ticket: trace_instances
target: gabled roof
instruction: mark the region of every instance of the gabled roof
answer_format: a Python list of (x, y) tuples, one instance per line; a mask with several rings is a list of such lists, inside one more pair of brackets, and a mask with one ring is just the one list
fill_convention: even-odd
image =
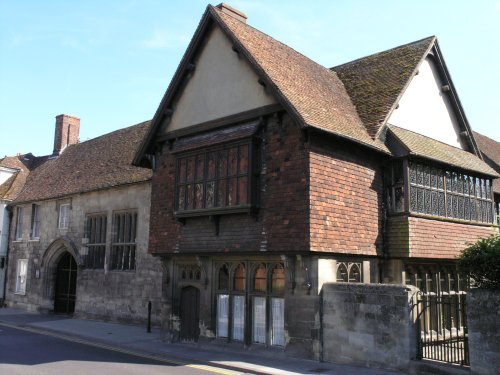
[(131, 164), (140, 142), (144, 137), (150, 126), (150, 120), (137, 125), (115, 131), (88, 141), (68, 146), (64, 152), (56, 158), (50, 158), (43, 164), (31, 172), (22, 191), (14, 202), (19, 203), (51, 199), (123, 185), (146, 181), (151, 178), (151, 170), (135, 166)]
[[(483, 156), (484, 161), (493, 168), (496, 172), (500, 174), (500, 142), (494, 140), (486, 136), (476, 132), (474, 132), (474, 136), (476, 141)], [(493, 183), (494, 192), (500, 195), (500, 179), (496, 179)]]
[(498, 173), (477, 156), (468, 152), (422, 135), (393, 125), (388, 125), (389, 132), (398, 140), (405, 150), (402, 154), (417, 156), (453, 166), (462, 169), (495, 177), (498, 177)]
[(219, 26), (233, 44), (236, 52), (244, 56), (266, 87), (300, 125), (313, 127), (365, 145), (371, 148), (388, 153), (388, 151), (383, 143), (370, 137), (341, 81), (336, 73), (318, 64), (296, 51), (234, 17), (225, 13), (218, 8), (209, 5), (206, 10), (194, 35), (152, 121), (152, 127), (133, 163), (139, 164), (150, 145), (172, 103), (177, 91), (182, 87), (182, 83), (189, 65), (201, 43), (202, 37), (212, 25)]
[(0, 199), (11, 201), (15, 199), (22, 190), (27, 179), (31, 171), (35, 169), (46, 161), (48, 157), (36, 157), (30, 153), (14, 156), (6, 156), (0, 160), (0, 167), (6, 167), (17, 171), (12, 176), (2, 184), (0, 186)]
[(331, 68), (341, 79), (370, 135), (375, 138), (380, 128), (387, 120), (390, 113), (404, 92), (420, 63), (432, 47), (436, 39), (433, 35), (427, 38), (368, 56)]

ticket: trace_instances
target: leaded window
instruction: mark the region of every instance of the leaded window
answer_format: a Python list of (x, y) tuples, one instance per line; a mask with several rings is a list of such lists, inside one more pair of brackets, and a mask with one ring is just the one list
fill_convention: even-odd
[(123, 271), (135, 269), (136, 251), (137, 216), (137, 212), (133, 211), (129, 211), (125, 212), (116, 212), (113, 216), (113, 226), (111, 250), (111, 269)]
[(32, 206), (31, 222), (31, 226), (30, 239), (35, 240), (33, 239), (38, 239), (40, 236), (40, 205), (34, 204)]
[[(217, 290), (215, 299), (217, 316), (216, 321), (216, 329), (217, 337), (235, 341), (245, 341), (260, 344), (268, 344), (276, 346), (285, 346), (285, 338), (284, 309), (285, 271), (282, 263), (270, 264), (261, 263), (250, 265), (247, 273), (247, 264), (241, 263), (232, 265), (222, 264), (217, 268), (215, 277)], [(251, 330), (245, 330), (246, 313), (250, 314)], [(251, 335), (245, 340), (245, 331)]]
[(177, 158), (175, 204), (175, 209), (179, 215), (190, 211), (226, 208), (245, 207), (250, 204), (250, 142), (209, 149), (186, 155), (182, 155)]
[(491, 180), (454, 171), (447, 171), (416, 163), (409, 163), (410, 197), (409, 203), (411, 212), (457, 219), (487, 223), (496, 223), (493, 212), (492, 191)]
[(85, 222), (85, 236), (87, 243), (86, 245), (87, 249), (87, 253), (84, 257), (83, 262), (86, 269), (103, 269), (105, 261), (106, 240), (107, 228), (107, 214), (94, 214), (92, 215), (87, 215)]
[(337, 262), (337, 282), (341, 282), (358, 283), (362, 282), (362, 264), (359, 262)]
[(16, 224), (15, 239), (18, 240), (22, 240), (23, 226), (23, 207), (17, 207), (16, 214)]
[(403, 162), (400, 160), (398, 160), (385, 169), (385, 182), (387, 187), (386, 194), (387, 206), (391, 212), (400, 212), (404, 211), (404, 185)]

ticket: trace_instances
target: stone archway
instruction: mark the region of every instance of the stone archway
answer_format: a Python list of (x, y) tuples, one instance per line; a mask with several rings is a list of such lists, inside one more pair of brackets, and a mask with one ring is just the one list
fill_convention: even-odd
[(68, 236), (63, 236), (53, 241), (44, 252), (41, 259), (41, 273), (43, 280), (43, 295), (47, 308), (52, 309), (54, 306), (56, 294), (56, 286), (58, 270), (58, 266), (65, 254), (69, 254), (74, 262), (75, 270), (83, 265), (82, 259), (74, 242)]

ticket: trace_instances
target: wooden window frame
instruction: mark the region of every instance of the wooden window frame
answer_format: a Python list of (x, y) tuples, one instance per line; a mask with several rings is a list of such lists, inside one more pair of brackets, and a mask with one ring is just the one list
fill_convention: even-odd
[(40, 237), (40, 205), (36, 204), (32, 204), (31, 221), (30, 236), (30, 240), (38, 240)]
[(15, 241), (20, 241), (24, 238), (22, 238), (23, 234), (23, 226), (24, 208), (22, 207), (17, 207), (16, 212), (16, 220)]
[[(95, 214), (87, 214), (85, 218), (85, 226), (84, 230), (86, 241), (87, 253), (84, 257), (83, 263), (86, 269), (104, 269), (105, 265), (105, 260), (107, 236), (107, 213), (97, 213)], [(98, 221), (100, 218), (100, 226), (98, 229)]]
[[(178, 218), (227, 214), (236, 213), (247, 213), (253, 211), (256, 207), (256, 203), (257, 199), (256, 195), (257, 189), (255, 185), (257, 180), (255, 173), (256, 165), (258, 164), (256, 148), (256, 144), (252, 138), (246, 138), (235, 142), (231, 142), (177, 154), (175, 164), (174, 215)], [(218, 159), (215, 160), (215, 177), (208, 179), (208, 154), (215, 153), (217, 157), (222, 150), (228, 152), (233, 148), (237, 148), (238, 152), (237, 162), (236, 160), (237, 172), (233, 175), (229, 175), (229, 156), (227, 156), (226, 163), (226, 173), (224, 177), (219, 174)], [(226, 182), (225, 197), (225, 205), (218, 205), (218, 186), (223, 181), (229, 182), (232, 178), (236, 178), (236, 199), (239, 200), (239, 182), (241, 178), (247, 178), (246, 191), (246, 202), (242, 204), (238, 200), (236, 204), (228, 205), (229, 190)], [(193, 207), (195, 204), (196, 190), (195, 185), (199, 184), (203, 184), (202, 208), (182, 209), (179, 208), (179, 197), (180, 187), (189, 185), (193, 185), (192, 193)], [(186, 177), (185, 181), (181, 182), (180, 175), (181, 161), (193, 157), (195, 160), (193, 181), (188, 182)], [(248, 152), (247, 171), (243, 173), (239, 170), (240, 158), (239, 150), (243, 146), (248, 146)], [(207, 201), (207, 184), (215, 181), (214, 192), (214, 207), (206, 207)], [(204, 161), (203, 178), (196, 180), (196, 160), (199, 155), (203, 155)], [(187, 187), (184, 190), (185, 197), (183, 202), (187, 202)]]
[[(113, 213), (112, 228), (112, 236), (109, 267), (111, 271), (119, 271), (132, 272), (136, 270), (137, 248), (137, 244), (136, 242), (139, 222), (137, 210), (127, 210), (125, 211), (117, 211)], [(127, 214), (132, 216), (131, 226), (127, 227), (126, 219), (124, 219), (124, 223), (121, 222), (122, 218), (126, 218)], [(127, 249), (129, 251), (128, 262), (125, 262), (125, 255)], [(133, 242), (126, 232), (130, 229), (130, 235), (133, 231)]]

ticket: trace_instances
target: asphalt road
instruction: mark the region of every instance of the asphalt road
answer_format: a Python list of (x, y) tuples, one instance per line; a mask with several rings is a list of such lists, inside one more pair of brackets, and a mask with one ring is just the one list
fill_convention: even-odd
[(186, 365), (165, 362), (141, 357), (121, 352), (70, 341), (51, 336), (8, 327), (0, 326), (0, 375), (30, 374), (43, 375), (56, 375), (60, 374), (79, 375), (96, 375), (101, 374), (112, 375), (145, 374), (149, 375), (162, 374), (175, 374), (206, 375), (211, 373), (226, 374), (238, 374), (235, 372), (206, 366)]

